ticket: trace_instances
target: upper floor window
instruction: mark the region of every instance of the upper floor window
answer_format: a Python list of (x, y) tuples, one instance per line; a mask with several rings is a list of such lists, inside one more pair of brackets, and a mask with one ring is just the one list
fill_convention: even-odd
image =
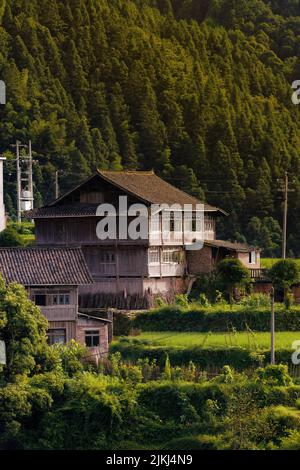
[(254, 251), (253, 251), (249, 253), (249, 263), (252, 264), (256, 264), (257, 262), (257, 253)]
[(45, 294), (35, 294), (34, 297), (34, 303), (38, 306), (46, 306), (47, 304), (47, 298)]
[(210, 219), (206, 219), (208, 220), (205, 220), (205, 230), (208, 231), (214, 230), (214, 221)]
[(175, 211), (164, 214), (163, 219), (163, 223), (164, 231), (170, 231), (170, 233), (175, 233), (173, 232), (182, 233), (183, 229), (182, 216), (182, 212), (176, 211), (174, 212)]
[(107, 264), (115, 264), (115, 253), (113, 252), (104, 252), (104, 251), (100, 253), (100, 263)]
[(38, 306), (42, 306), (63, 305), (70, 305), (70, 293), (68, 292), (62, 292), (56, 291), (58, 292), (44, 292), (46, 293), (40, 292), (36, 292), (33, 297), (34, 303)]
[(70, 303), (70, 297), (69, 293), (58, 293), (52, 295), (52, 301), (53, 305), (69, 305)]

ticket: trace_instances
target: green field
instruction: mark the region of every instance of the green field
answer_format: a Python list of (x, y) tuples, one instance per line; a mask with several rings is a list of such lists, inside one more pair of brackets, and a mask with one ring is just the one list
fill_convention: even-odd
[[(261, 260), (261, 264), (262, 268), (270, 269), (276, 262), (280, 260), (281, 259), (271, 258), (262, 258)], [(300, 259), (296, 259), (295, 261), (296, 261), (300, 269)]]
[[(134, 338), (140, 341), (149, 341), (153, 347), (162, 346), (173, 348), (187, 349), (195, 347), (209, 347), (222, 348), (225, 346), (232, 346), (253, 349), (268, 349), (270, 345), (270, 334), (266, 332), (261, 332), (255, 333), (251, 332), (229, 333), (188, 333), (166, 332), (146, 332)], [(300, 331), (296, 332), (278, 332), (276, 335), (276, 346), (281, 349), (287, 349), (292, 348), (292, 343), (297, 340), (300, 340)]]

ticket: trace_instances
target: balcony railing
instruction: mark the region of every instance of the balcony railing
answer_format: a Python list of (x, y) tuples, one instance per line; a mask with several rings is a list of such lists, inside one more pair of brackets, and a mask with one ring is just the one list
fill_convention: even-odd
[(251, 277), (252, 279), (257, 280), (266, 280), (268, 279), (267, 270), (262, 268), (257, 268), (255, 269), (250, 269)]

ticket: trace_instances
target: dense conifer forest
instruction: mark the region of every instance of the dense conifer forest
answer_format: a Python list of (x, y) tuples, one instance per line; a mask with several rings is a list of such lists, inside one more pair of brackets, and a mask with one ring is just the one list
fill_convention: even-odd
[(298, 216), (300, 209), (300, 106), (292, 105), (292, 81), (300, 78), (300, 0), (30, 0), (0, 0), (0, 77), (7, 85), (8, 103), (0, 108), (0, 150), (9, 158), (6, 167), (6, 206), (12, 216), (15, 210), (15, 179), (12, 144), (18, 139), (24, 142), (31, 137), (34, 147), (36, 204), (41, 205), (54, 197), (54, 171), (59, 170), (60, 190), (64, 191), (97, 168), (123, 169), (152, 169), (179, 187), (227, 210), (232, 216), (220, 224), (219, 236), (260, 244), (268, 257), (279, 253), (282, 212), (282, 193), (278, 191), (285, 169), (291, 174), (291, 184), (295, 191), (290, 194), (289, 235), (288, 246), (290, 255), (300, 255), (300, 222)]

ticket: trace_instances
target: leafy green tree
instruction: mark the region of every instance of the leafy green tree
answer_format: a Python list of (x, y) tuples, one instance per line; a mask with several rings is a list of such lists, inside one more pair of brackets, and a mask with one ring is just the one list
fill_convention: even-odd
[(299, 281), (300, 275), (299, 268), (295, 260), (289, 259), (281, 260), (275, 263), (269, 271), (269, 276), (275, 288), (276, 289), (284, 291), (284, 299), (286, 300), (291, 287)]
[(14, 380), (18, 375), (31, 373), (43, 365), (41, 358), (44, 354), (43, 350), (47, 347), (46, 333), (48, 326), (47, 321), (40, 311), (28, 298), (25, 288), (15, 283), (10, 284), (6, 289), (3, 279), (1, 279), (0, 286), (0, 337), (6, 343), (7, 363), (4, 367), (4, 375), (8, 381)]
[(226, 258), (218, 263), (217, 268), (217, 272), (220, 277), (221, 281), (226, 288), (229, 295), (230, 303), (233, 303), (234, 293), (235, 288), (243, 288), (248, 287), (251, 281), (249, 269), (246, 268), (239, 259), (230, 258)]

